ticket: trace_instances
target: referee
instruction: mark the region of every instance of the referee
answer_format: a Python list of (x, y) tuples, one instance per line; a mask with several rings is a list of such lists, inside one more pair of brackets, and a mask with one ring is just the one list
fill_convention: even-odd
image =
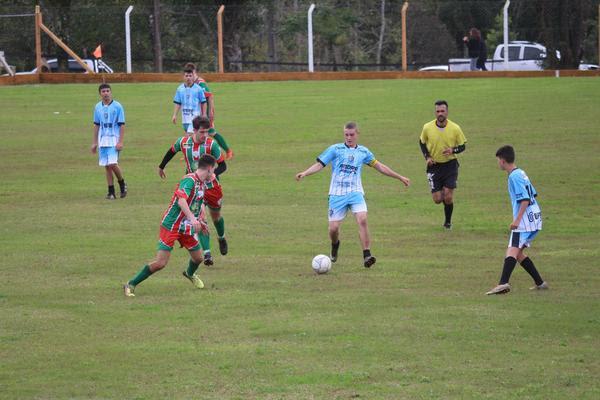
[(449, 230), (452, 226), (451, 219), (453, 211), (453, 193), (457, 185), (459, 164), (456, 155), (464, 151), (466, 139), (460, 127), (448, 119), (448, 103), (444, 100), (437, 100), (435, 104), (435, 113), (436, 119), (424, 125), (419, 142), (422, 152), (426, 160), (426, 167), (427, 177), (430, 187), (433, 201), (437, 204), (444, 203), (445, 220), (443, 227)]

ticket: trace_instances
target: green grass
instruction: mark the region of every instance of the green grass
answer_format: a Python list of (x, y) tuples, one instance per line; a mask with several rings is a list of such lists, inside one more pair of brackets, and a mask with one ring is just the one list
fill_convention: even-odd
[[(173, 84), (115, 84), (112, 91), (126, 109), (127, 129), (121, 162), (131, 193), (125, 200), (106, 202), (104, 174), (90, 151), (92, 108), (98, 98), (96, 85), (0, 87), (0, 251), (0, 397), (4, 399), (88, 398), (316, 399), (429, 399), (433, 398), (480, 399), (595, 399), (600, 397), (600, 280), (598, 273), (600, 214), (600, 138), (596, 112), (600, 99), (600, 80), (594, 78), (502, 79), (237, 83), (215, 84), (218, 126), (237, 153), (223, 179), (230, 256), (217, 256), (215, 268), (200, 270), (208, 289), (198, 292), (180, 275), (188, 257), (177, 248), (168, 267), (139, 286), (133, 299), (124, 298), (120, 286), (154, 255), (159, 221), (183, 168), (177, 156), (169, 165), (167, 182), (161, 182), (154, 169), (180, 130), (171, 124)], [(294, 174), (308, 166), (327, 145), (342, 140), (342, 124), (351, 118), (360, 122), (361, 140), (382, 161), (413, 180), (410, 189), (369, 169), (363, 173), (376, 266), (371, 270), (363, 269), (355, 224), (350, 217), (343, 225), (341, 257), (329, 275), (314, 276), (309, 265), (313, 255), (328, 252), (326, 213), (328, 170), (296, 184)], [(513, 293), (489, 298), (482, 294), (495, 284), (501, 271), (511, 214), (506, 188), (506, 174), (496, 168), (495, 149), (508, 142), (517, 148), (517, 163), (527, 171), (537, 189), (544, 216), (544, 229), (529, 253), (552, 289), (543, 293), (529, 292), (530, 279), (520, 266), (512, 276)], [(417, 140), (423, 123), (433, 119), (433, 100), (440, 98), (450, 101), (450, 118), (461, 125), (469, 141), (463, 157), (452, 232), (442, 231), (443, 209), (431, 202)]]

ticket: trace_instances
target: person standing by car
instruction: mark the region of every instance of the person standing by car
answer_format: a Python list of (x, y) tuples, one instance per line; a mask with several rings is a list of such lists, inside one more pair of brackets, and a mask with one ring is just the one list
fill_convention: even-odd
[(478, 68), (478, 60), (480, 59), (481, 51), (481, 46), (482, 42), (481, 35), (480, 31), (476, 28), (470, 28), (469, 36), (465, 36), (462, 41), (466, 44), (468, 51), (468, 56), (470, 59), (470, 70), (475, 72)]

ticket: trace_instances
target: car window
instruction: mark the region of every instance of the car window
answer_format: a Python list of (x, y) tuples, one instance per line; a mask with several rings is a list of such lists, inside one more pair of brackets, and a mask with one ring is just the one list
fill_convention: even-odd
[[(520, 57), (520, 52), (521, 46), (509, 46), (509, 60), (518, 60)], [(500, 58), (504, 59), (504, 47), (502, 47), (500, 54)]]
[(539, 48), (526, 46), (524, 49), (524, 59), (527, 60), (536, 60), (543, 59), (544, 57), (544, 52), (540, 49)]

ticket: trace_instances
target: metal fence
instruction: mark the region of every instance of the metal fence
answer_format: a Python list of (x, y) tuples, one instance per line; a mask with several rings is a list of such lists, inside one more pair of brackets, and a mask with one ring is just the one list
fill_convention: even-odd
[[(308, 11), (312, 2), (301, 0), (228, 1), (216, 2), (186, 0), (122, 1), (103, 2), (82, 0), (60, 7), (49, 1), (40, 3), (44, 24), (82, 58), (93, 58), (93, 51), (101, 44), (103, 61), (116, 72), (126, 72), (125, 12), (129, 6), (134, 6), (130, 15), (132, 72), (178, 72), (186, 61), (195, 62), (201, 71), (218, 72), (217, 33), (217, 9), (224, 4), (224, 68), (226, 72), (308, 71)], [(312, 16), (313, 30), (314, 70), (319, 71), (401, 70), (403, 53), (401, 11), (404, 0), (317, 1)], [(442, 70), (452, 64), (451, 60), (469, 58), (463, 39), (473, 27), (479, 29), (486, 44), (485, 58), (492, 58), (492, 68), (497, 69), (493, 53), (504, 38), (502, 11), (507, 0), (416, 0), (409, 3), (407, 11), (406, 63), (410, 71), (433, 65)], [(564, 18), (540, 20), (540, 11), (554, 12), (551, 6), (542, 11), (529, 0), (512, 0), (509, 9), (509, 34), (511, 40), (521, 40), (554, 45), (561, 30), (570, 29), (580, 35), (576, 51), (563, 42), (560, 52), (566, 57), (576, 57), (588, 62), (598, 62), (598, 0), (575, 0), (589, 3), (587, 14), (579, 18)], [(20, 72), (35, 68), (34, 2), (0, 0), (0, 51), (4, 51), (6, 60)], [(42, 52), (47, 60), (55, 58), (66, 59), (63, 51), (46, 35), (42, 35)], [(552, 27), (541, 32), (538, 26)], [(548, 53), (553, 57), (556, 52), (549, 48)], [(580, 23), (582, 30), (570, 25)]]

